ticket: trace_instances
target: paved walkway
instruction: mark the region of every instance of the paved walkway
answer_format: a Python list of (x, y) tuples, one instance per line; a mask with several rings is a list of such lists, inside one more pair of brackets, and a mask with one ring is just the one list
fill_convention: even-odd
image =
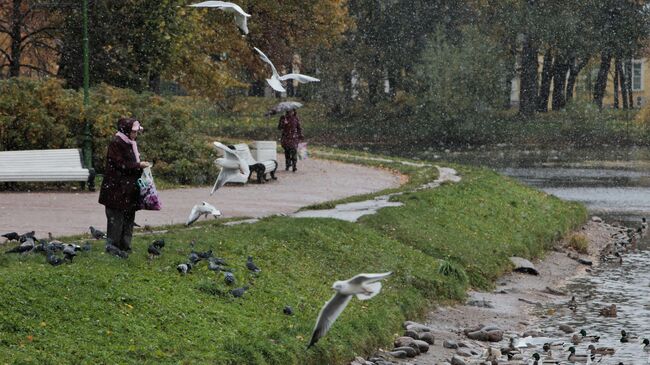
[[(383, 170), (331, 161), (316, 159), (310, 159), (299, 162), (299, 171), (295, 173), (282, 170), (277, 173), (278, 180), (262, 184), (249, 184), (242, 186), (227, 186), (216, 192), (213, 196), (209, 195), (210, 187), (164, 190), (160, 191), (163, 207), (161, 211), (139, 211), (136, 215), (136, 222), (141, 225), (155, 226), (159, 225), (184, 223), (193, 205), (205, 200), (221, 210), (223, 217), (260, 217), (282, 213), (291, 213), (306, 205), (382, 190), (400, 185), (400, 177)], [(9, 231), (23, 232), (35, 230), (38, 237), (46, 237), (49, 231), (55, 236), (71, 235), (87, 232), (90, 225), (105, 229), (106, 221), (103, 206), (98, 204), (98, 192), (66, 192), (62, 193), (50, 192), (0, 192), (0, 234)]]

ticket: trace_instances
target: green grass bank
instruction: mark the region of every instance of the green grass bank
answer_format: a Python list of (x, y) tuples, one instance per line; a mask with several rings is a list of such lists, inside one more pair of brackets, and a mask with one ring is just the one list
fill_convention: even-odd
[[(510, 269), (508, 256), (539, 257), (558, 238), (587, 219), (583, 206), (562, 201), (484, 169), (454, 166), (464, 178), (459, 184), (445, 184), (437, 188), (405, 193), (393, 198), (404, 203), (402, 207), (386, 208), (355, 223), (326, 219), (267, 218), (253, 225), (225, 226), (219, 221), (203, 222), (195, 230), (172, 226), (166, 234), (135, 237), (133, 254), (126, 261), (104, 254), (99, 242), (91, 252), (80, 253), (73, 263), (52, 268), (41, 255), (0, 255), (0, 364), (343, 364), (354, 356), (388, 345), (404, 319), (419, 319), (435, 303), (462, 300), (467, 287), (488, 288), (501, 273)], [(366, 303), (354, 299), (326, 336), (313, 349), (305, 350), (319, 309), (332, 295), (332, 281), (348, 278), (360, 272), (377, 272), (393, 270), (381, 294)], [(241, 299), (230, 296), (222, 274), (211, 273), (203, 261), (190, 275), (180, 277), (174, 266), (185, 261), (193, 239), (197, 250), (213, 249), (217, 256), (225, 258), (234, 270), (238, 286), (249, 285), (249, 290)], [(397, 170), (410, 176), (411, 181), (400, 189), (405, 191), (436, 178), (438, 170), (344, 157), (339, 158)], [(166, 246), (160, 259), (148, 260), (145, 247), (156, 238), (165, 238)], [(257, 275), (250, 274), (243, 265), (250, 254), (263, 271)], [(289, 317), (281, 312), (286, 304), (293, 307), (295, 314)]]

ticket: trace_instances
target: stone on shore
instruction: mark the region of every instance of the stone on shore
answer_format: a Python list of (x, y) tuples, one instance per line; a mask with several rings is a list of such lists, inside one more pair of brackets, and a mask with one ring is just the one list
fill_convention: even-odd
[(388, 354), (396, 358), (405, 358), (407, 357), (407, 353), (404, 351), (390, 351), (392, 352), (388, 352)]
[(428, 352), (429, 348), (429, 344), (427, 342), (419, 340), (415, 340), (414, 343), (414, 344), (418, 346), (419, 350), (421, 353), (425, 353)]
[(394, 346), (397, 347), (411, 346), (416, 340), (410, 337), (404, 336), (400, 337), (398, 337), (394, 342)]
[(525, 273), (535, 275), (539, 275), (538, 271), (535, 267), (530, 261), (520, 257), (510, 257), (510, 261), (514, 264), (515, 267), (513, 271)]
[(431, 345), (433, 345), (435, 342), (434, 335), (430, 332), (423, 332), (418, 335), (419, 339), (420, 340), (424, 341)]
[(456, 352), (457, 355), (465, 357), (471, 357), (473, 356), (471, 352), (465, 349), (457, 349)]
[(544, 333), (538, 330), (528, 330), (522, 334), (522, 337), (544, 337)]
[(443, 341), (443, 347), (446, 348), (452, 349), (456, 349), (458, 348), (458, 344), (455, 341), (451, 340), (447, 340), (447, 339)]
[(409, 337), (415, 339), (419, 339), (419, 336), (417, 332), (410, 330), (406, 330), (404, 334), (404, 336)]
[(419, 355), (420, 352), (413, 347), (409, 346), (406, 346), (402, 347), (398, 347), (394, 349), (393, 348), (393, 352), (399, 352), (401, 351), (406, 353), (406, 356), (410, 357), (414, 357), (418, 355)]
[(467, 365), (467, 363), (460, 357), (456, 355), (454, 355), (451, 360), (451, 364), (454, 365)]
[(493, 342), (500, 342), (503, 338), (503, 331), (497, 329), (493, 329), (489, 331), (481, 330), (467, 333), (467, 337), (473, 340)]
[(431, 328), (427, 326), (417, 323), (412, 323), (407, 326), (406, 329), (407, 330), (413, 331), (418, 333), (423, 332), (431, 332)]
[(602, 218), (601, 218), (597, 216), (592, 216), (591, 219), (591, 221), (597, 223), (601, 223), (603, 222)]

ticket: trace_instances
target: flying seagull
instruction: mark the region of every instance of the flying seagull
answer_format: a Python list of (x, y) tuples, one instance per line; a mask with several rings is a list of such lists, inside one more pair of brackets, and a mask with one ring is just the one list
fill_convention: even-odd
[(215, 160), (216, 165), (222, 167), (216, 181), (211, 191), (210, 195), (213, 195), (216, 190), (220, 188), (233, 178), (239, 176), (243, 176), (246, 180), (250, 174), (250, 170), (248, 164), (239, 157), (234, 150), (219, 142), (213, 142), (213, 145), (218, 149), (223, 151), (224, 156)]
[(186, 225), (189, 226), (197, 220), (202, 216), (206, 217), (211, 214), (216, 218), (220, 217), (222, 213), (213, 206), (204, 201), (200, 204), (194, 205), (188, 218)]
[(336, 292), (332, 298), (324, 305), (319, 314), (309, 343), (308, 348), (317, 343), (328, 331), (337, 318), (345, 308), (351, 299), (352, 295), (356, 295), (359, 300), (366, 300), (370, 299), (379, 293), (381, 289), (381, 285), (380, 280), (384, 279), (392, 274), (392, 272), (368, 274), (365, 273), (359, 274), (348, 280), (344, 281), (335, 281), (332, 287)]
[(218, 1), (205, 1), (200, 3), (189, 5), (192, 7), (206, 7), (217, 8), (223, 11), (228, 12), (234, 13), (235, 22), (243, 35), (247, 35), (249, 31), (247, 27), (247, 18), (251, 17), (251, 15), (243, 11), (241, 7), (236, 4), (230, 2)]
[(281, 92), (286, 92), (285, 88), (282, 86), (281, 81), (285, 81), (291, 79), (296, 80), (301, 83), (315, 82), (319, 82), (320, 80), (316, 78), (310, 76), (294, 73), (292, 73), (281, 76), (278, 74), (277, 70), (269, 58), (258, 48), (254, 47), (255, 51), (259, 54), (261, 60), (266, 63), (270, 65), (272, 71), (272, 75), (270, 79), (266, 79), (267, 83), (276, 91)]

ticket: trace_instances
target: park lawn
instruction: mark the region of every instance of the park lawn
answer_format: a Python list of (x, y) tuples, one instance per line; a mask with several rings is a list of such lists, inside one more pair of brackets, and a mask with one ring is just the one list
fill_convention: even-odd
[[(585, 220), (587, 211), (578, 204), (566, 203), (484, 169), (456, 166), (463, 177), (462, 182), (396, 196), (405, 206), (381, 209), (377, 215), (363, 217), (358, 224), (328, 219), (267, 218), (253, 225), (224, 226), (220, 221), (202, 222), (195, 230), (174, 226), (165, 234), (135, 237), (134, 252), (126, 261), (105, 254), (99, 241), (91, 252), (81, 253), (72, 264), (51, 268), (42, 255), (0, 255), (0, 364), (117, 364), (344, 364), (356, 354), (368, 354), (378, 347), (388, 347), (404, 319), (420, 319), (435, 303), (462, 300), (467, 287), (488, 288), (497, 276), (510, 268), (507, 257), (515, 254), (530, 258), (540, 256), (553, 241)], [(330, 287), (335, 280), (349, 278), (359, 272), (395, 272), (386, 282), (381, 294), (365, 303), (354, 299), (329, 332), (313, 349), (305, 350), (320, 306), (333, 295)], [(187, 276), (179, 276), (174, 266), (185, 261), (193, 239), (199, 251), (211, 249), (233, 267), (238, 284), (251, 286), (242, 299), (230, 297), (222, 275), (209, 271), (203, 261)], [(401, 189), (410, 190), (419, 182), (436, 178), (436, 169), (359, 161), (405, 172), (412, 180)], [(160, 258), (150, 261), (146, 256), (147, 243), (162, 237), (167, 243)], [(244, 266), (247, 255), (252, 255), (263, 271), (256, 276), (248, 272)], [(282, 311), (285, 305), (291, 306), (296, 314), (287, 317)]]

